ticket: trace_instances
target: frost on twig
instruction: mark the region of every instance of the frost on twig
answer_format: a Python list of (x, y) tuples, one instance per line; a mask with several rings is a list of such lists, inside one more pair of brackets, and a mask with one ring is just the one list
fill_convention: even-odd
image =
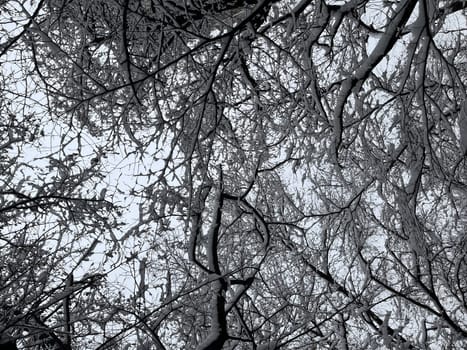
[(462, 154), (465, 155), (467, 151), (467, 100), (466, 100), (461, 103), (461, 107), (459, 113), (459, 120), (458, 118), (459, 129), (460, 145)]

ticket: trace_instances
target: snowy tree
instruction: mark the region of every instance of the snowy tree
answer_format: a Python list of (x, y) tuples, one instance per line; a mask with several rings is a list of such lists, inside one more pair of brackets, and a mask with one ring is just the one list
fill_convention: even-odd
[(0, 49), (2, 82), (0, 207), (2, 239), (0, 337), (25, 348), (159, 349), (407, 349), (464, 348), (467, 344), (466, 156), (467, 6), (464, 1), (400, 0), (299, 1), (243, 0), (219, 1), (131, 0), (46, 0), (1, 2), (2, 34)]

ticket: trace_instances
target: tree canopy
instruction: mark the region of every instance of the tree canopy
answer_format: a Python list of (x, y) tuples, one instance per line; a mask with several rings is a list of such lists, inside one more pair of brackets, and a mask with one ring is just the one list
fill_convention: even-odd
[(34, 0), (0, 1), (0, 346), (22, 349), (262, 349), (465, 349), (467, 345), (467, 2), (460, 0), (207, 0)]

